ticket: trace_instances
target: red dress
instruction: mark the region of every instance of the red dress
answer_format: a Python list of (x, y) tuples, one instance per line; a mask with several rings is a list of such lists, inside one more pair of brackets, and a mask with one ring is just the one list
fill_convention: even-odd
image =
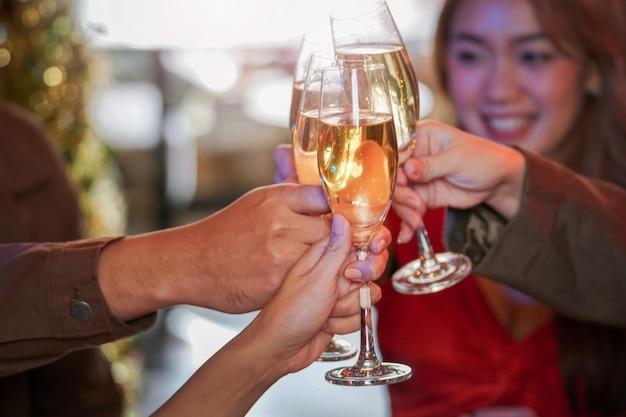
[[(376, 306), (379, 312), (378, 335), (381, 356), (386, 360), (404, 363), (412, 367), (413, 375), (410, 380), (389, 386), (393, 417), (454, 417), (488, 406), (526, 406), (542, 417), (565, 417), (574, 415), (568, 403), (560, 374), (557, 344), (553, 320), (547, 323), (519, 342), (514, 342), (491, 311), (476, 284), (475, 278), (471, 275), (457, 285), (438, 293), (425, 295), (403, 295), (394, 291), (388, 280), (383, 283), (383, 298)], [(443, 251), (442, 234), (445, 210), (430, 210), (424, 218), (435, 252)], [(396, 260), (400, 266), (417, 257), (416, 241), (396, 247)], [(386, 223), (396, 237), (399, 226), (399, 219), (392, 209)]]

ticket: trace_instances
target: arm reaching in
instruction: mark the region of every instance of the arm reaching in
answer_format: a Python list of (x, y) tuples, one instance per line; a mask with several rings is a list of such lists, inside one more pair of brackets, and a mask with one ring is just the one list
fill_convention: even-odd
[[(311, 245), (328, 236), (330, 229), (329, 219), (322, 215), (329, 211), (321, 186), (302, 186), (294, 184), (277, 184), (252, 191), (216, 214), (191, 225), (147, 235), (126, 238), (112, 245), (103, 253), (99, 268), (100, 284), (111, 309), (119, 318), (130, 319), (166, 306), (181, 304), (191, 304), (231, 313), (241, 313), (260, 309), (272, 297), (293, 265)], [(364, 262), (352, 264), (347, 273), (350, 278), (369, 280), (375, 278), (377, 266), (387, 259), (385, 248), (390, 239), (389, 232), (382, 229), (372, 242), (372, 255)]]
[(519, 151), (470, 134), (443, 123), (431, 120), (420, 121), (416, 146), (411, 158), (405, 164), (399, 175), (394, 200), (394, 208), (404, 222), (398, 240), (402, 243), (407, 242), (412, 236), (416, 227), (421, 223), (420, 213), (424, 212), (426, 208), (444, 206), (463, 209), (472, 207), (482, 203), (487, 204), (505, 218), (510, 219), (517, 213), (521, 202), (525, 168), (524, 155)]
[(166, 306), (181, 304), (192, 304), (231, 313), (241, 313), (259, 309), (272, 297), (287, 272), (311, 245), (329, 234), (330, 224), (320, 215), (329, 212), (321, 187), (308, 187), (291, 184), (281, 184), (252, 190), (227, 207), (208, 217), (190, 225), (137, 236), (131, 236), (110, 245), (104, 250), (98, 268), (100, 285), (113, 313), (123, 319), (129, 319)]
[[(279, 184), (253, 190), (216, 214), (186, 226), (118, 239), (105, 238), (70, 242), (9, 244), (0, 245), (0, 306), (5, 314), (0, 315), (0, 375), (7, 375), (51, 362), (69, 351), (104, 343), (136, 333), (154, 323), (152, 313), (164, 307), (180, 304), (190, 304), (231, 313), (240, 313), (260, 309), (272, 298), (293, 266), (312, 245), (328, 237), (331, 228), (328, 219), (319, 215), (329, 211), (321, 186), (302, 186), (294, 184)], [(382, 228), (370, 243), (370, 257), (359, 263), (354, 255), (344, 274), (351, 279), (370, 280), (378, 277), (389, 257), (386, 248), (391, 239), (389, 230)], [(26, 315), (30, 319), (15, 326), (14, 315)]]
[[(195, 416), (230, 417), (243, 416), (264, 392), (282, 376), (302, 369), (312, 363), (326, 347), (334, 332), (345, 333), (359, 328), (360, 312), (356, 286), (344, 277), (342, 271), (349, 262), (352, 250), (350, 224), (340, 216), (333, 216), (331, 236), (311, 246), (291, 270), (274, 298), (267, 304), (251, 324), (236, 337), (207, 361), (192, 377), (153, 417), (180, 416)], [(344, 299), (352, 306), (337, 317), (337, 301)], [(378, 301), (381, 295), (380, 288), (372, 284), (374, 301)]]
[(427, 207), (450, 206), (446, 228), (447, 243), (452, 250), (464, 252), (472, 258), (475, 273), (521, 290), (565, 315), (582, 320), (618, 326), (626, 326), (626, 307), (622, 300), (626, 293), (626, 218), (623, 213), (626, 202), (626, 191), (617, 185), (580, 175), (561, 165), (532, 152), (520, 150), (485, 140), (438, 122), (426, 121), (420, 124), (416, 149), (411, 160), (407, 161), (394, 196), (395, 209), (404, 221), (398, 240), (402, 242), (410, 238), (414, 226), (421, 221), (420, 215)]

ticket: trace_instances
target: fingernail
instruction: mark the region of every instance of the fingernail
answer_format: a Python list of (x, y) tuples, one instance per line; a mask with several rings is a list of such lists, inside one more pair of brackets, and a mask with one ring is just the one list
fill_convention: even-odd
[(421, 207), (421, 203), (419, 199), (413, 197), (409, 199), (409, 203), (412, 208), (419, 210)]
[(413, 161), (409, 160), (404, 164), (404, 169), (406, 173), (411, 175), (416, 173), (416, 169), (414, 165)]
[(333, 216), (332, 219), (332, 231), (334, 235), (340, 236), (344, 234), (345, 232), (345, 226), (343, 220), (341, 219), (337, 216)]
[(345, 278), (353, 280), (358, 280), (362, 278), (362, 274), (360, 270), (356, 268), (350, 267), (345, 269), (344, 274)]
[(380, 252), (385, 249), (385, 248), (387, 245), (387, 243), (385, 239), (380, 239), (376, 244), (376, 246), (379, 252)]

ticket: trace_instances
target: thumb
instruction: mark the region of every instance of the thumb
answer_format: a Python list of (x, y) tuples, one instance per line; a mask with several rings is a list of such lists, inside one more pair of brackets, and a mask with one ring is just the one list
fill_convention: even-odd
[(412, 158), (406, 161), (404, 165), (404, 171), (407, 177), (411, 182), (415, 183), (419, 183), (431, 181), (433, 178), (433, 173), (430, 167), (429, 157), (424, 156), (419, 158)]
[(462, 162), (454, 152), (444, 150), (439, 153), (410, 159), (405, 162), (404, 169), (406, 175), (411, 182), (416, 183), (425, 183), (452, 175), (456, 174)]
[(420, 123), (418, 130), (418, 145), (415, 150), (412, 158), (405, 162), (405, 172), (410, 181), (425, 183), (449, 175), (451, 170), (456, 170), (456, 164), (463, 161), (458, 161), (459, 151), (454, 152), (455, 147), (458, 148), (459, 136), (463, 135), (463, 132), (457, 129), (438, 121), (432, 120), (425, 120)]
[(341, 257), (344, 259), (349, 255), (352, 247), (352, 233), (350, 224), (344, 216), (337, 214), (333, 214), (332, 219), (332, 225), (331, 236), (326, 247), (324, 256)]
[(296, 172), (295, 167), (295, 163), (294, 161), (292, 147), (286, 144), (280, 144), (273, 150), (273, 157), (277, 170), (275, 174), (275, 182), (281, 182), (286, 180), (294, 176)]
[(331, 276), (335, 278), (341, 275), (340, 273), (351, 251), (352, 245), (352, 234), (351, 227), (348, 221), (342, 215), (333, 214), (332, 219), (332, 229), (330, 237), (322, 255), (314, 268), (315, 276)]
[(299, 185), (288, 188), (285, 197), (285, 202), (288, 208), (292, 211), (300, 214), (313, 215), (320, 215), (329, 213), (330, 209), (323, 189), (321, 185)]

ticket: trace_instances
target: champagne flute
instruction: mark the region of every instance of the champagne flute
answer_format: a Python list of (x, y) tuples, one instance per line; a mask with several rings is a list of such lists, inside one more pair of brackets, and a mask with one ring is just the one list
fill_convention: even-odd
[[(369, 8), (360, 7), (356, 13), (354, 7), (341, 9), (331, 14), (331, 30), (335, 49), (338, 54), (349, 56), (357, 54), (368, 54), (374, 63), (381, 62), (385, 64), (388, 71), (389, 87), (397, 136), (400, 159), (398, 163), (403, 164), (410, 156), (415, 145), (417, 127), (419, 116), (419, 104), (418, 85), (407, 49), (385, 1), (381, 0), (371, 3)], [(456, 284), (468, 275), (471, 269), (471, 262), (464, 254), (451, 252), (435, 253), (428, 237), (426, 229), (423, 224), (415, 230), (419, 253), (419, 258), (403, 266), (392, 275), (393, 286), (398, 292), (412, 294), (421, 294), (437, 292)]]
[(369, 57), (364, 55), (357, 56), (353, 59), (340, 57), (332, 50), (315, 51), (311, 55), (300, 101), (296, 114), (296, 121), (292, 136), (292, 141), (295, 165), (299, 183), (304, 184), (320, 184), (320, 178), (317, 161), (318, 133), (318, 121), (322, 70), (333, 65), (358, 66), (371, 61)]
[[(323, 187), (333, 213), (343, 215), (351, 223), (353, 231), (353, 243), (359, 259), (366, 259), (368, 245), (374, 233), (384, 221), (390, 207), (398, 170), (398, 149), (388, 92), (388, 85), (384, 64), (348, 66), (341, 65), (325, 68), (322, 73), (322, 84), (320, 94), (318, 162)], [(372, 325), (370, 288), (368, 283), (361, 283), (359, 289), (361, 313), (361, 331), (359, 357), (354, 365), (331, 370), (326, 373), (326, 380), (333, 384), (354, 386), (392, 384), (408, 379), (413, 371), (406, 365), (379, 361), (375, 351)]]
[(317, 51), (332, 50), (332, 39), (329, 32), (311, 31), (304, 34), (301, 40), (294, 70), (292, 88), (292, 94), (290, 106), (289, 123), (290, 134), (293, 136), (293, 130), (294, 130), (302, 93), (312, 55)]
[[(310, 54), (310, 58), (299, 104), (297, 108), (295, 125), (292, 134), (292, 141), (296, 170), (299, 183), (320, 185), (320, 178), (317, 161), (318, 123), (321, 77), (323, 68), (342, 63), (346, 65), (361, 64), (365, 61), (369, 61), (369, 57), (360, 57), (354, 60), (339, 60), (332, 49), (316, 51)], [(334, 335), (329, 344), (317, 361), (334, 361), (348, 359), (357, 355), (357, 348), (347, 340)]]

